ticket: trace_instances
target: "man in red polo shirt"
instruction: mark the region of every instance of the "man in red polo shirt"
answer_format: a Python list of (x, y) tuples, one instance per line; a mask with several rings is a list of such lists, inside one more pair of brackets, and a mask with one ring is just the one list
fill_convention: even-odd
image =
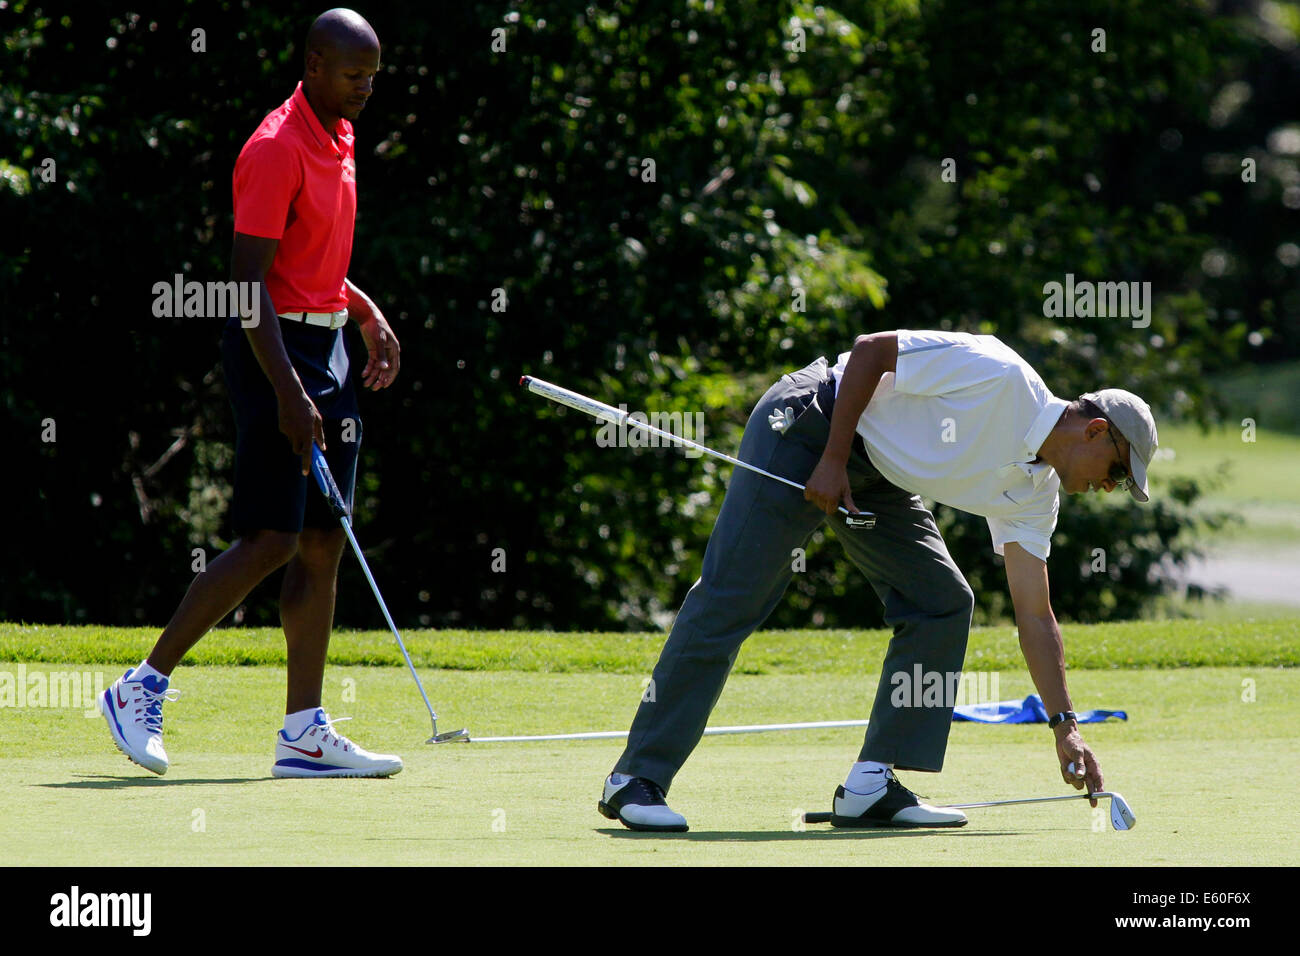
[(280, 597), (281, 618), (288, 648), (288, 690), (284, 727), (276, 737), (274, 776), (387, 776), (402, 770), (399, 757), (369, 753), (339, 734), (320, 705), (323, 675), (333, 615), (337, 569), (346, 539), (342, 530), (307, 484), (312, 445), (319, 444), (350, 508), (361, 429), (350, 362), (341, 329), (349, 317), (356, 321), (369, 353), (361, 383), (374, 390), (390, 386), (399, 368), (399, 343), (376, 304), (347, 278), (356, 206), (353, 121), (371, 95), (381, 49), (370, 24), (351, 10), (335, 9), (317, 19), (308, 34), (304, 77), (292, 96), (266, 118), (242, 148), (233, 177), (234, 214), (233, 280), (260, 283), (260, 313), (230, 317), (222, 336), (223, 365), (237, 426), (235, 481), (231, 517), (238, 540), (197, 576), (149, 656), (106, 691), (99, 702), (116, 745), (134, 762), (161, 775), (169, 765), (162, 741), (162, 702), (176, 698), (168, 678), (185, 653), (273, 571), (287, 564)]

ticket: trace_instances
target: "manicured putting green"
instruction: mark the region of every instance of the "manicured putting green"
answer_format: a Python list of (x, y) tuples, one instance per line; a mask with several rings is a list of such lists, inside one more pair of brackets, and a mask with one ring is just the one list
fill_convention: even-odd
[[(1131, 721), (1083, 728), (1102, 761), (1108, 786), (1125, 794), (1141, 824), (1127, 834), (1112, 831), (1104, 804), (1095, 811), (1082, 802), (970, 810), (971, 824), (958, 831), (843, 832), (796, 824), (803, 810), (825, 809), (857, 752), (862, 735), (850, 729), (705, 739), (671, 790), (672, 804), (691, 821), (691, 833), (668, 836), (632, 834), (597, 815), (600, 782), (620, 752), (619, 742), (426, 746), (427, 718), (408, 673), (397, 667), (330, 667), (324, 704), (334, 715), (354, 718), (340, 728), (371, 749), (401, 753), (407, 768), (391, 780), (272, 780), (272, 744), (283, 702), (284, 670), (278, 667), (182, 667), (173, 681), (183, 697), (165, 710), (171, 771), (160, 779), (130, 764), (114, 749), (101, 719), (72, 708), (30, 707), (0, 710), (0, 804), (6, 808), (0, 855), (9, 864), (107, 865), (133, 846), (133, 864), (486, 865), (1005, 865), (1293, 865), (1294, 850), (1279, 834), (1289, 816), (1299, 746), (1289, 728), (1300, 686), (1296, 669), (1258, 666), (1073, 671), (1071, 681), (1076, 706), (1127, 709)], [(481, 735), (626, 728), (642, 690), (638, 674), (442, 671), (424, 673), (443, 720)], [(1004, 727), (955, 724), (943, 774), (902, 774), (903, 781), (935, 802), (952, 803), (1068, 793), (1056, 772), (1050, 733), (1042, 726)], [(867, 713), (877, 676), (862, 674), (735, 674), (714, 713), (715, 724), (854, 718)], [(1015, 698), (1032, 690), (1023, 670), (999, 672), (1001, 696)], [(75, 663), (25, 665), (29, 673), (78, 670)], [(110, 682), (120, 669), (84, 664)]]

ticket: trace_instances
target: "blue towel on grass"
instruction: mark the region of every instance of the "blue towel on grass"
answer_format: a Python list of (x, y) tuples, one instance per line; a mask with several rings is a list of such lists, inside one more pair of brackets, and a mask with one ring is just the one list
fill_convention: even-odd
[[(1022, 701), (1013, 700), (981, 704), (959, 706), (954, 709), (953, 720), (989, 723), (1015, 724), (1028, 723), (1048, 723), (1049, 716), (1038, 694), (1031, 694)], [(1112, 717), (1127, 721), (1127, 712), (1119, 710), (1098, 710), (1077, 712), (1078, 723), (1102, 722)]]

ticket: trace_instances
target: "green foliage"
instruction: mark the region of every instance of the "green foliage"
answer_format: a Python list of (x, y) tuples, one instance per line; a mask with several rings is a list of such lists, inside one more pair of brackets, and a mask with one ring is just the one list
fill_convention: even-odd
[[(1202, 373), (1235, 362), (1249, 332), (1265, 328), (1270, 349), (1298, 343), (1293, 271), (1246, 270), (1257, 237), (1281, 235), (1288, 157), (1262, 145), (1277, 97), (1247, 24), (1211, 17), (1199, 4), (1113, 5), (1086, 14), (1060, 2), (846, 4), (840, 7), (738, 0), (649, 5), (615, 0), (591, 6), (454, 4), (374, 11), (385, 66), (357, 130), (360, 204), (351, 276), (378, 300), (403, 342), (403, 371), (393, 389), (361, 399), (366, 422), (357, 526), (397, 619), (426, 626), (655, 628), (671, 617), (697, 572), (728, 469), (670, 451), (598, 448), (595, 423), (518, 390), (517, 376), (528, 372), (632, 410), (704, 412), (707, 443), (733, 451), (751, 405), (776, 376), (881, 327), (947, 328), (996, 333), (1027, 356), (1059, 395), (1116, 383), (1143, 393), (1158, 409), (1203, 417), (1215, 411)], [(191, 548), (220, 549), (233, 429), (219, 372), (216, 323), (151, 316), (151, 284), (174, 276), (225, 278), (231, 233), (229, 179), (240, 145), (300, 76), (304, 14), (233, 3), (177, 3), (144, 15), (90, 3), (58, 19), (18, 1), (0, 22), (5, 62), (0, 72), (1, 366), (6, 416), (22, 443), (23, 477), (0, 589), (0, 617), (161, 623), (190, 579)], [(1066, 503), (1051, 565), (1058, 613), (1084, 620), (1136, 613), (1165, 586), (1155, 569), (1190, 554), (1196, 489), (1146, 509)], [(875, 596), (838, 555), (799, 580), (772, 624), (868, 625), (880, 619)], [(1042, 285), (1070, 272), (1083, 279), (1152, 281), (1156, 302), (1149, 330), (1115, 319), (1045, 320)], [(976, 586), (984, 619), (1007, 609), (983, 522), (939, 511), (952, 553)], [(1209, 122), (1225, 81), (1247, 74), (1260, 89), (1250, 121)], [(348, 559), (340, 585), (339, 623), (379, 623), (364, 581)], [(1203, 157), (1255, 149), (1270, 158), (1253, 193)], [(1081, 571), (1096, 546), (1115, 556), (1120, 575), (1100, 582)], [(274, 622), (273, 583), (249, 602), (246, 621)], [(1220, 247), (1239, 265), (1216, 276), (1200, 267)], [(1108, 53), (1089, 49), (1096, 22), (1108, 28)], [(37, 441), (44, 419), (58, 423), (58, 443)], [(490, 31), (505, 28), (507, 51), (492, 52)], [(46, 157), (59, 171), (51, 183), (35, 172)], [(194, 28), (206, 30), (206, 53), (192, 52)], [(505, 549), (506, 573), (490, 570), (496, 548)], [(943, 159), (955, 160), (956, 182), (940, 177)], [(492, 311), (494, 289), (508, 296), (506, 312)]]

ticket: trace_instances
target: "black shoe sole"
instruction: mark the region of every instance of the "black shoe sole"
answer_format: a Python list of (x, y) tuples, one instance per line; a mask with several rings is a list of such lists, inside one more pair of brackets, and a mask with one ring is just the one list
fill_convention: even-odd
[(678, 826), (652, 826), (630, 822), (622, 818), (619, 813), (602, 800), (598, 804), (598, 809), (602, 816), (621, 823), (626, 827), (632, 830), (642, 832), (657, 832), (661, 833), (672, 832), (688, 832), (689, 826), (685, 824)]
[(858, 817), (848, 817), (832, 814), (829, 822), (832, 827), (850, 829), (928, 829), (955, 828), (967, 825), (967, 820), (945, 823), (895, 823), (888, 821), (871, 820)]

